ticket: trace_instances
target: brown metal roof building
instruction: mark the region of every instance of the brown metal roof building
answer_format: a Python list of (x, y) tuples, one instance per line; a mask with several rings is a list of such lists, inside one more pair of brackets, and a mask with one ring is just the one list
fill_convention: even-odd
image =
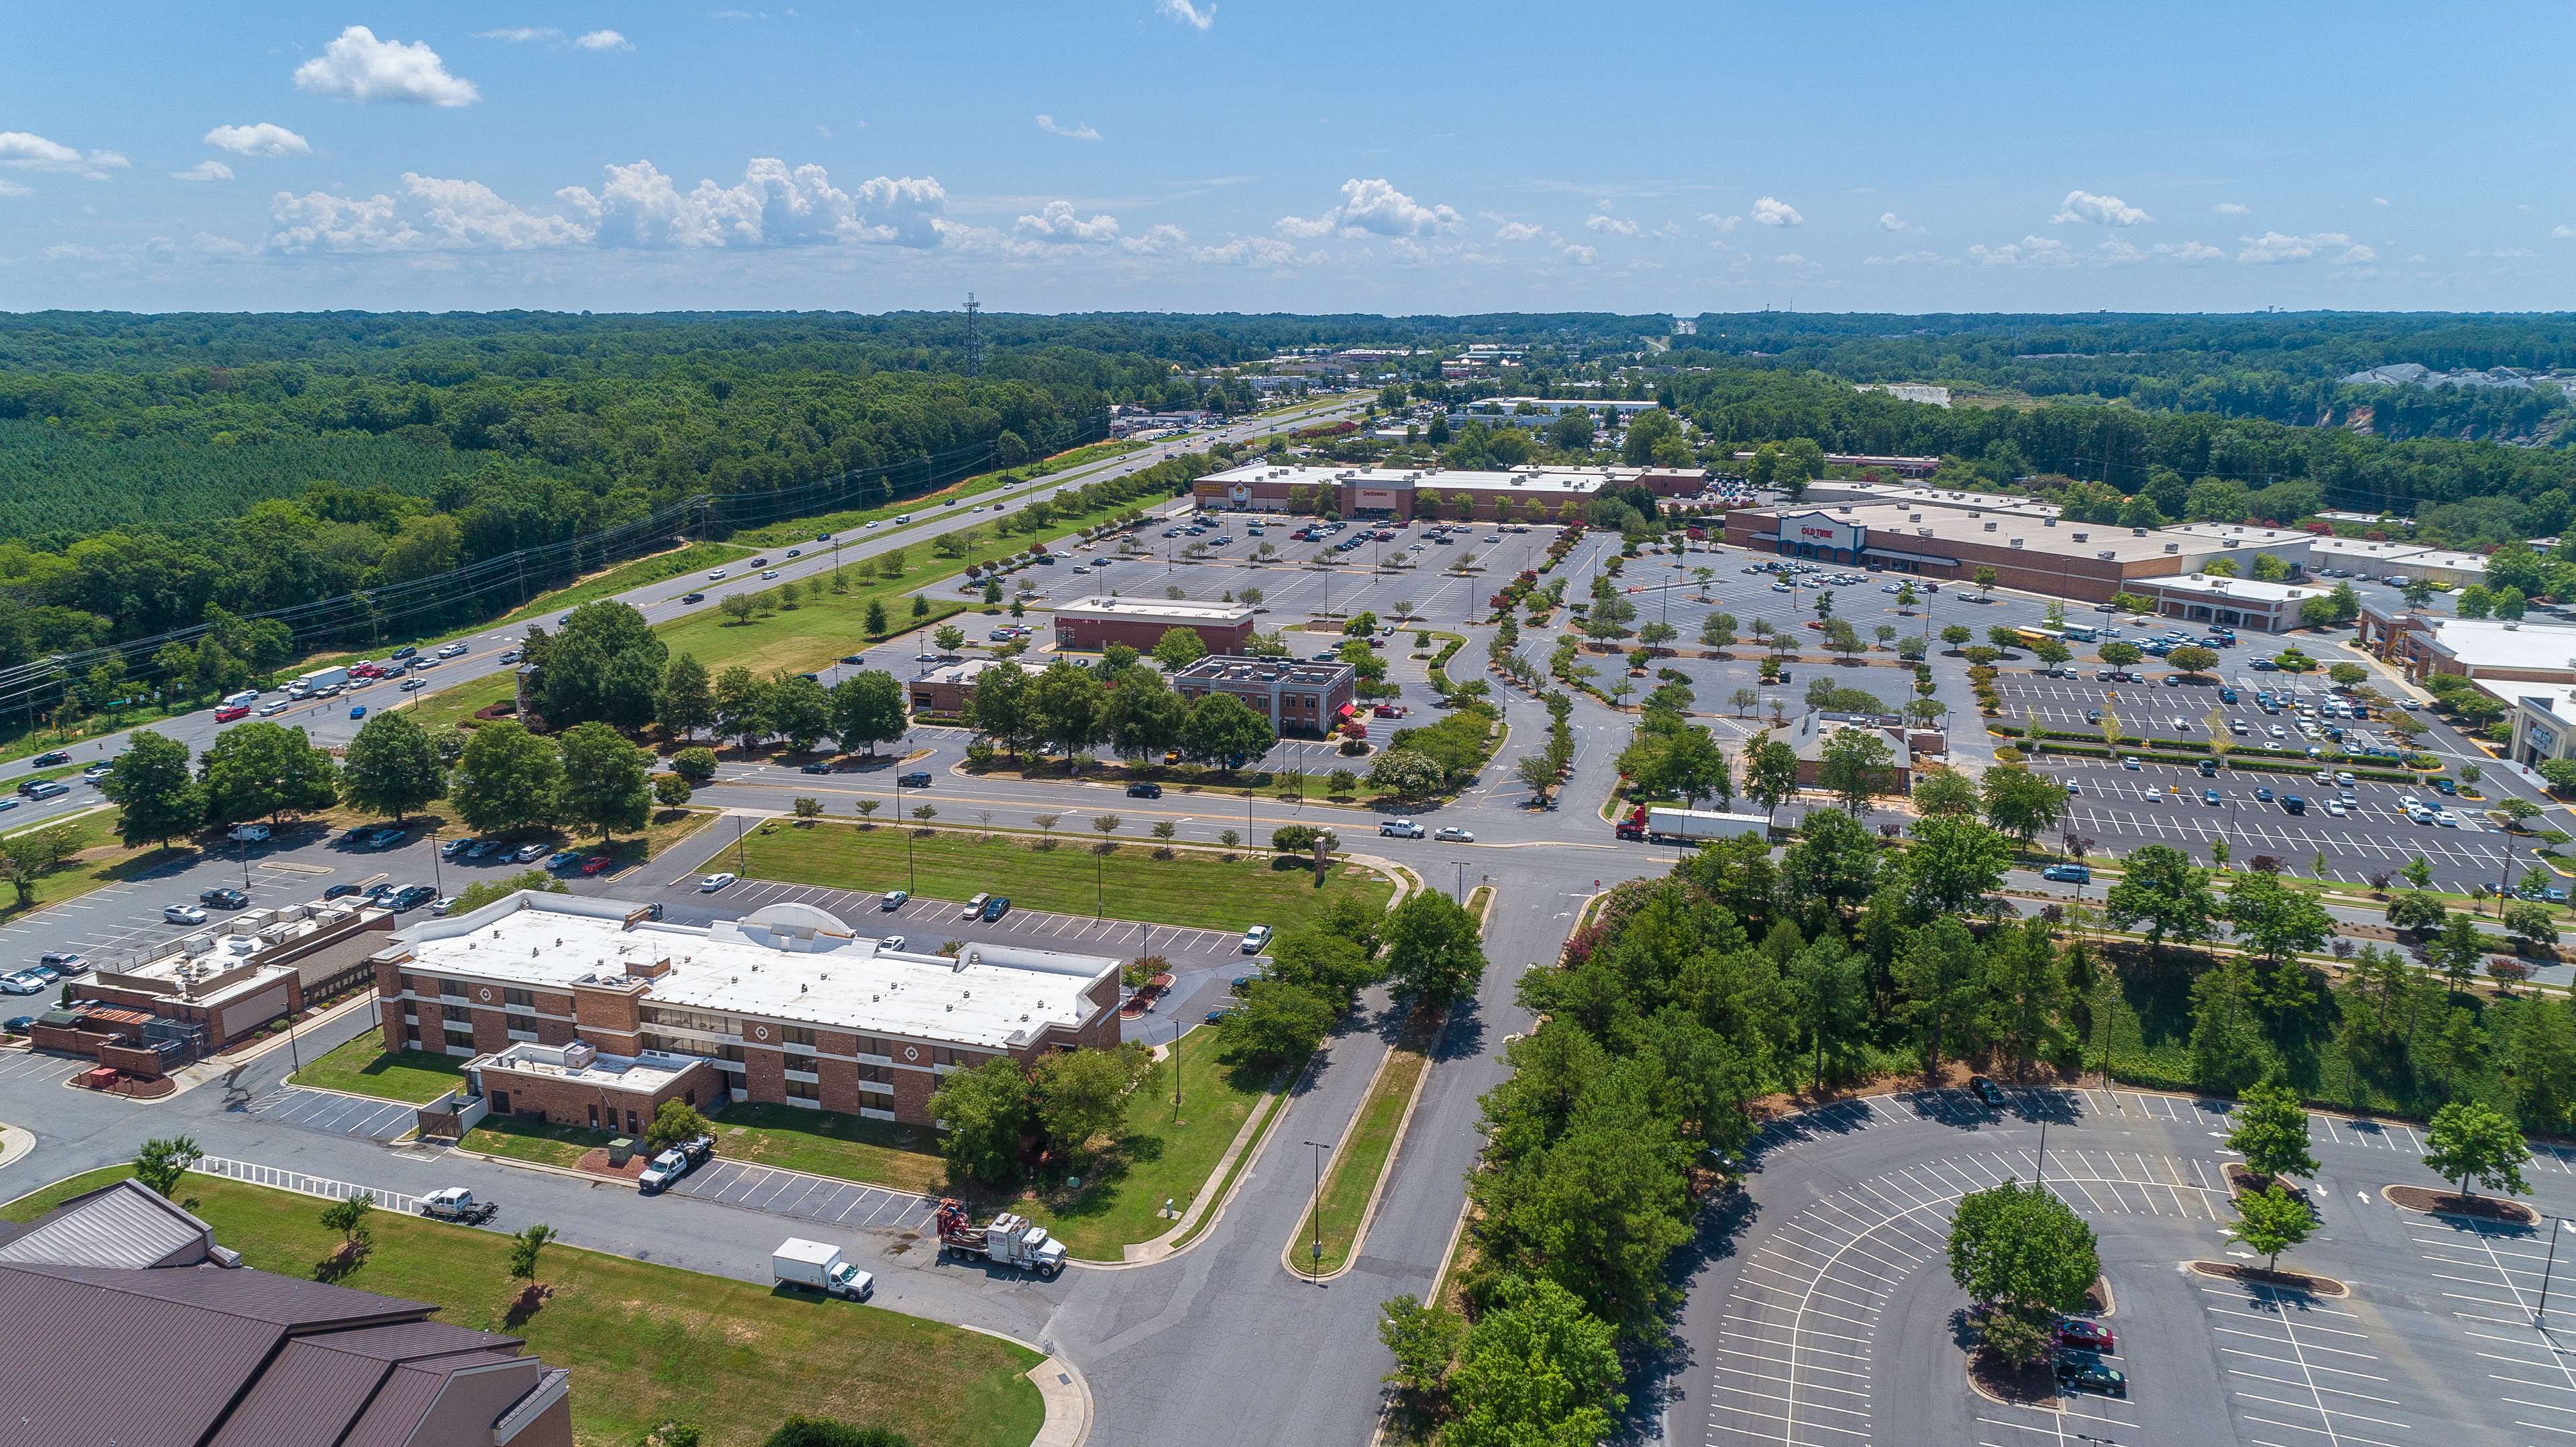
[(504, 1447), (572, 1447), (566, 1373), (520, 1354), (520, 1339), (430, 1322), (430, 1305), (238, 1267), (202, 1221), (129, 1179), (74, 1199), (0, 1239), (0, 1319), (11, 1323), (17, 1349), (0, 1369), (0, 1447)]

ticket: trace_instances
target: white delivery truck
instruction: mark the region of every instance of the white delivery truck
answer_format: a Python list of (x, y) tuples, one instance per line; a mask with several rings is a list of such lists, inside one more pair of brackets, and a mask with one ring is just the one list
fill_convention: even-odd
[(1618, 838), (1664, 842), (1713, 840), (1746, 836), (1768, 839), (1769, 821), (1765, 816), (1654, 806), (1636, 806), (1613, 829)]
[(773, 1271), (776, 1284), (797, 1286), (859, 1301), (865, 1299), (873, 1290), (873, 1275), (847, 1263), (838, 1247), (826, 1243), (791, 1237), (773, 1251)]
[(346, 667), (332, 667), (315, 670), (299, 677), (291, 686), (291, 691), (309, 696), (320, 693), (323, 689), (344, 687), (350, 682), (350, 673)]

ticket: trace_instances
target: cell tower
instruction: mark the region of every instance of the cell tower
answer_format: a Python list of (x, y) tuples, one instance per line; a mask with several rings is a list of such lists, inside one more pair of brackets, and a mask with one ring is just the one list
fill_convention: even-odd
[(979, 376), (982, 359), (982, 347), (978, 325), (980, 305), (971, 292), (965, 303), (965, 370), (969, 376)]

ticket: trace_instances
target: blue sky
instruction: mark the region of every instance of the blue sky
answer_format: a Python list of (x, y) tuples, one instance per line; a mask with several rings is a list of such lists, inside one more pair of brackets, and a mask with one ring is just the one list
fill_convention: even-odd
[(28, 3), (0, 54), (0, 306), (145, 309), (892, 308), (954, 305), (970, 288), (996, 310), (1927, 310), (2562, 309), (2576, 303), (2575, 129), (2560, 102), (2570, 22), (2547, 7), (2464, 25), (2427, 5), (1778, 5), (1129, 0), (1052, 4), (449, 4)]

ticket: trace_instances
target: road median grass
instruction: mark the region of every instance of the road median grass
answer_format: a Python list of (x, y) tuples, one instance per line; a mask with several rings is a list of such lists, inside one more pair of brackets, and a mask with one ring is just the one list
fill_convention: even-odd
[(193, 857), (197, 851), (181, 840), (165, 855), (155, 844), (128, 848), (117, 837), (118, 812), (110, 806), (60, 820), (5, 831), (12, 836), (59, 828), (70, 830), (70, 848), (63, 864), (39, 874), (30, 881), (32, 898), (22, 902), (14, 888), (0, 893), (0, 923), (40, 911), (157, 868)]
[(1177, 848), (1164, 858), (1150, 845), (1116, 845), (1111, 853), (1068, 837), (1054, 842), (1014, 835), (831, 823), (800, 825), (778, 822), (745, 836), (742, 873), (752, 877), (865, 891), (904, 887), (929, 898), (964, 899), (982, 891), (1009, 895), (1015, 907), (1211, 929), (1240, 929), (1265, 922), (1282, 935), (1309, 922), (1338, 899), (1353, 896), (1381, 909), (1392, 895), (1393, 883), (1372, 869), (1345, 863), (1331, 865), (1320, 888), (1302, 858), (1276, 863), (1266, 851), (1238, 854)]
[[(1041, 1355), (996, 1338), (893, 1312), (557, 1245), (545, 1250), (537, 1276), (551, 1292), (531, 1315), (515, 1319), (520, 1284), (508, 1275), (509, 1236), (379, 1212), (370, 1224), (375, 1246), (339, 1285), (438, 1305), (440, 1322), (523, 1337), (530, 1352), (571, 1371), (574, 1437), (582, 1443), (626, 1444), (668, 1419), (695, 1422), (711, 1447), (755, 1447), (792, 1411), (892, 1429), (921, 1444), (1025, 1447), (1044, 1420), (1043, 1400), (1024, 1376)], [(308, 1280), (341, 1239), (318, 1222), (325, 1202), (192, 1173), (179, 1193), (251, 1267)], [(0, 1210), (10, 1220), (26, 1220), (54, 1203), (128, 1173), (121, 1167), (78, 1177)], [(504, 1227), (529, 1224), (504, 1214)]]
[(1398, 1145), (1410, 1105), (1430, 1064), (1422, 1043), (1411, 1038), (1428, 1031), (1408, 1031), (1408, 1040), (1389, 1049), (1325, 1176), (1319, 1202), (1309, 1216), (1305, 1238), (1290, 1254), (1306, 1263), (1307, 1274), (1321, 1276), (1339, 1271), (1357, 1250), (1367, 1210)]
[(462, 1061), (456, 1057), (419, 1050), (384, 1052), (381, 1027), (371, 1028), (309, 1063), (289, 1077), (289, 1083), (415, 1104), (427, 1104), (463, 1084)]
[[(1076, 1256), (1092, 1260), (1119, 1261), (1125, 1246), (1153, 1239), (1171, 1227), (1172, 1219), (1159, 1214), (1167, 1199), (1183, 1214), (1202, 1190), (1220, 1188), (1210, 1177), (1275, 1077), (1231, 1057), (1219, 1031), (1203, 1028), (1190, 1031), (1129, 1099), (1124, 1124), (1111, 1145), (1037, 1183), (1009, 1206), (1042, 1224)], [(1179, 1107), (1174, 1102), (1174, 1069), (1179, 1071)]]

